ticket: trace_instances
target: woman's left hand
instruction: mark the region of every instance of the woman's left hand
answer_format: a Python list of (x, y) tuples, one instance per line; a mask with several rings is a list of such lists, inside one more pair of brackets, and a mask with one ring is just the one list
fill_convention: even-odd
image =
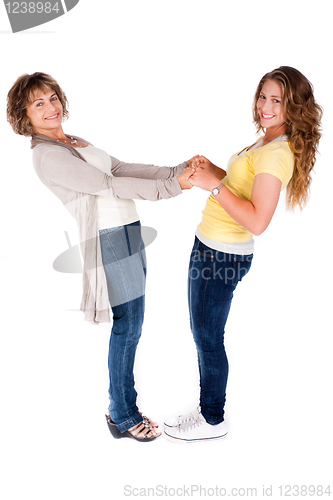
[(218, 187), (221, 183), (221, 181), (213, 175), (207, 171), (201, 168), (197, 168), (189, 178), (188, 180), (192, 185), (211, 192), (214, 188)]
[(196, 155), (194, 156), (186, 162), (189, 164), (189, 168), (191, 168), (196, 166), (195, 164), (195, 160), (197, 160), (200, 156), (201, 155)]

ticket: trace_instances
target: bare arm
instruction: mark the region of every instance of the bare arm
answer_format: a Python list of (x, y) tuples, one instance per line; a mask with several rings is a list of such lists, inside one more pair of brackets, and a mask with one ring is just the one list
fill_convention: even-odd
[[(263, 173), (256, 176), (254, 182), (250, 201), (241, 199), (236, 196), (224, 185), (215, 199), (236, 222), (255, 235), (259, 235), (263, 233), (268, 226), (273, 216), (277, 206), (281, 189), (281, 181), (276, 177), (270, 174)], [(209, 191), (211, 191), (220, 184), (219, 179), (202, 169), (197, 169), (195, 173), (188, 179), (193, 185)]]

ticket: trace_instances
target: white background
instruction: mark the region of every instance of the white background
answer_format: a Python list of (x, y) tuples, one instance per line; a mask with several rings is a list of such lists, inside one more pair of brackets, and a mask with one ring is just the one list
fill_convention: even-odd
[[(277, 499), (280, 485), (328, 485), (332, 479), (332, 316), (331, 213), (332, 157), (332, 73), (329, 55), (332, 46), (331, 9), (326, 0), (265, 2), (253, 1), (92, 1), (82, 0), (71, 12), (47, 24), (22, 33), (11, 34), (4, 6), (0, 6), (0, 35), (2, 70), (0, 84), (1, 106), (1, 302), (1, 497), (7, 500), (74, 500), (124, 498), (126, 491), (148, 496), (157, 485), (173, 488), (195, 485), (205, 488), (257, 488), (257, 497), (262, 497), (263, 486), (272, 487)], [(107, 354), (110, 325), (86, 325), (78, 309), (81, 297), (81, 275), (56, 273), (52, 267), (53, 260), (67, 248), (64, 231), (68, 231), (72, 245), (77, 243), (76, 225), (59, 201), (40, 182), (32, 167), (29, 139), (15, 135), (5, 120), (6, 93), (19, 75), (39, 71), (50, 73), (64, 89), (70, 102), (70, 119), (64, 126), (65, 132), (79, 135), (122, 160), (173, 166), (200, 152), (223, 168), (231, 155), (256, 139), (251, 112), (252, 100), (259, 79), (267, 72), (281, 65), (291, 65), (305, 74), (314, 85), (316, 100), (324, 107), (323, 132), (310, 201), (303, 213), (286, 213), (283, 195), (270, 228), (257, 240), (252, 270), (237, 290), (225, 334), (230, 364), (226, 417), (229, 431), (227, 440), (197, 445), (178, 445), (161, 438), (146, 445), (130, 440), (113, 440), (107, 428), (104, 415), (108, 404)], [(194, 408), (198, 403), (198, 376), (195, 350), (189, 328), (186, 294), (187, 264), (196, 228), (208, 194), (195, 188), (174, 199), (157, 203), (138, 202), (142, 224), (156, 228), (159, 236), (147, 250), (148, 266), (146, 318), (135, 369), (140, 409), (162, 424), (163, 419)]]

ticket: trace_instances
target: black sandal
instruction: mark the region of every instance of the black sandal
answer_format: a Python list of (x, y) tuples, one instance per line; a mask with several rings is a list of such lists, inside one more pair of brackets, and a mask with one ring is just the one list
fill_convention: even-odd
[(146, 442), (151, 441), (155, 439), (161, 435), (161, 433), (150, 435), (154, 432), (156, 432), (156, 427), (154, 427), (150, 424), (150, 420), (146, 417), (143, 416), (144, 420), (138, 424), (129, 429), (122, 433), (120, 431), (115, 424), (111, 419), (109, 415), (105, 415), (109, 429), (112, 435), (115, 439), (119, 439), (124, 437), (128, 437), (142, 442)]

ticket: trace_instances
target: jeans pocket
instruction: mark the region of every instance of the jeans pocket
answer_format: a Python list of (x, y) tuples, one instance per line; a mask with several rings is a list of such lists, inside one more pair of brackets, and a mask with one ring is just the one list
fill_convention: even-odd
[(196, 249), (196, 255), (197, 259), (200, 259), (200, 261), (205, 262), (212, 262), (214, 259), (216, 252), (215, 250), (207, 246), (203, 243), (200, 240)]
[(99, 234), (102, 235), (106, 235), (117, 231), (121, 229), (124, 226), (115, 226), (117, 227), (107, 228), (99, 230)]
[(234, 281), (234, 286), (244, 278), (249, 271), (252, 263), (253, 258), (253, 254), (249, 254), (251, 255), (234, 255), (233, 263), (234, 265), (234, 277), (233, 275)]
[(241, 255), (235, 254), (234, 257), (234, 261), (241, 262), (252, 263), (253, 258), (253, 254), (245, 255)]

